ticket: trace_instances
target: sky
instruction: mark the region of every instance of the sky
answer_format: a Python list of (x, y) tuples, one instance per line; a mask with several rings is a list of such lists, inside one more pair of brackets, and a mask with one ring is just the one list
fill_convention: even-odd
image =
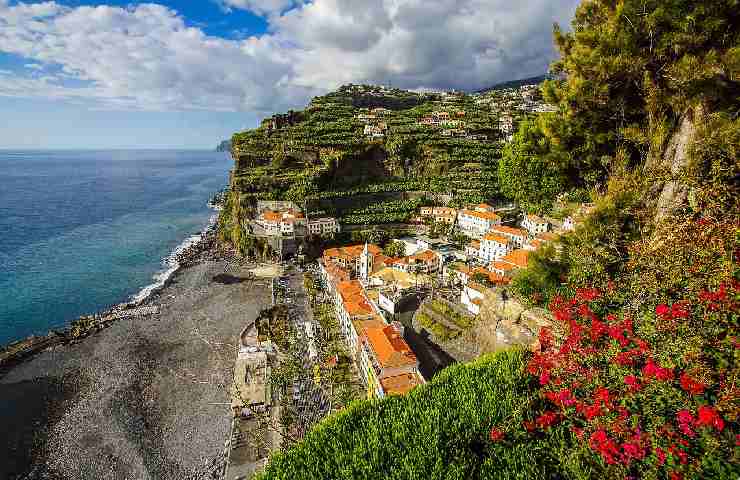
[(580, 0), (162, 0), (156, 3), (75, 0), (29, 1), (0, 0), (0, 117), (5, 120), (0, 132), (0, 148), (211, 148), (237, 131), (255, 127), (266, 115), (304, 106), (311, 98), (347, 83), (377, 83), (410, 89), (478, 90), (503, 81), (542, 75), (556, 55), (552, 40), (553, 23), (567, 27)]

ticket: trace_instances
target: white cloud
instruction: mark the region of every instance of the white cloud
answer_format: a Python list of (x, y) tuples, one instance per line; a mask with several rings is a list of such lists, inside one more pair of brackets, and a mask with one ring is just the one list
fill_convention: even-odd
[(57, 73), (40, 78), (18, 74), (0, 76), (0, 95), (74, 99), (109, 108), (165, 110), (199, 109), (268, 112), (303, 105), (311, 95), (346, 82), (389, 82), (405, 88), (443, 88), (478, 89), (500, 81), (543, 73), (554, 54), (551, 37), (552, 22), (567, 24), (578, 0), (531, 0), (525, 3), (500, 0), (316, 0), (310, 3), (293, 0), (220, 0), (224, 6), (247, 9), (269, 17), (270, 31), (264, 35), (238, 40), (208, 36), (199, 28), (188, 26), (178, 13), (158, 4), (140, 4), (126, 8), (106, 6), (69, 8), (53, 2), (26, 4), (0, 0), (0, 51), (16, 54)]
[(220, 5), (227, 11), (233, 8), (238, 9), (247, 10), (262, 16), (279, 14), (289, 9), (302, 2), (294, 0), (217, 0)]

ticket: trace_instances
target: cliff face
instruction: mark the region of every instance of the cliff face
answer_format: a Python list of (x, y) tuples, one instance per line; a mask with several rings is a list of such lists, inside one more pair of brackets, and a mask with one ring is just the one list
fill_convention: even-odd
[[(243, 224), (258, 200), (289, 200), (305, 206), (309, 212), (320, 211), (337, 215), (343, 223), (367, 225), (402, 222), (411, 215), (413, 205), (405, 201), (421, 192), (431, 197), (443, 194), (462, 202), (488, 201), (496, 196), (496, 168), (500, 145), (497, 141), (499, 118), (477, 108), (471, 96), (457, 95), (443, 100), (438, 96), (367, 86), (347, 86), (324, 96), (314, 98), (305, 110), (275, 115), (264, 120), (258, 128), (233, 135), (231, 151), (235, 166), (231, 174), (231, 197), (223, 216), (233, 229)], [(443, 128), (419, 124), (419, 119), (442, 110), (465, 126), (466, 137), (443, 135)], [(369, 125), (377, 129), (375, 135), (367, 135), (365, 129)]]
[[(509, 297), (502, 289), (488, 289), (485, 293), (480, 313), (470, 328), (463, 330), (459, 336), (451, 340), (444, 340), (434, 336), (433, 332), (428, 332), (431, 340), (458, 362), (468, 362), (486, 354), (496, 352), (515, 346), (531, 349), (538, 347), (538, 339), (540, 328), (547, 327), (558, 337), (564, 333), (562, 327), (555, 322), (552, 316), (547, 310), (540, 308), (529, 308), (516, 299)], [(416, 319), (413, 326), (419, 331), (426, 330)]]

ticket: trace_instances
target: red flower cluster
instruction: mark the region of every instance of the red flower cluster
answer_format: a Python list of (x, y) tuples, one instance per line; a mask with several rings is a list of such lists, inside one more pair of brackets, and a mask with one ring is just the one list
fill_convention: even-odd
[[(728, 298), (727, 291), (727, 287), (725, 283), (722, 283), (716, 291), (711, 291), (705, 290), (700, 293), (699, 296), (700, 301), (705, 304), (710, 311), (718, 310)], [(736, 292), (738, 289), (738, 285), (734, 283), (733, 288)]]
[[(721, 432), (725, 427), (725, 421), (712, 405), (695, 406), (712, 384), (695, 378), (688, 372), (677, 372), (675, 367), (664, 363), (654, 355), (652, 346), (637, 336), (632, 319), (607, 315), (599, 319), (588, 302), (601, 299), (601, 291), (590, 289), (577, 289), (575, 299), (554, 298), (550, 306), (554, 318), (567, 328), (558, 345), (549, 329), (540, 330), (538, 351), (534, 353), (526, 370), (536, 378), (548, 405), (534, 421), (524, 421), (524, 428), (530, 432), (563, 422), (578, 439), (583, 441), (608, 464), (629, 466), (639, 462), (644, 467), (675, 469), (677, 465), (686, 465), (690, 462), (689, 452), (699, 452), (705, 435), (697, 435), (698, 430)], [(651, 410), (644, 408), (665, 408), (651, 396), (666, 389), (673, 389), (673, 395), (680, 395), (687, 407), (675, 413), (675, 420), (662, 425), (655, 425)], [(685, 301), (655, 307), (655, 314), (666, 323), (687, 318), (692, 314), (692, 305)], [(717, 293), (705, 295), (707, 301), (724, 301), (726, 294), (721, 288)], [(640, 399), (630, 400), (633, 395), (640, 395)], [(645, 463), (649, 455), (653, 455), (649, 464)], [(740, 445), (740, 435), (735, 441)], [(677, 467), (682, 470), (693, 467)]]
[(703, 393), (706, 387), (707, 386), (695, 380), (685, 373), (683, 373), (680, 378), (681, 388), (682, 386), (683, 390), (693, 395), (699, 395)]
[(502, 431), (495, 427), (493, 427), (490, 431), (490, 440), (493, 442), (497, 442), (501, 441), (504, 437), (504, 433)]

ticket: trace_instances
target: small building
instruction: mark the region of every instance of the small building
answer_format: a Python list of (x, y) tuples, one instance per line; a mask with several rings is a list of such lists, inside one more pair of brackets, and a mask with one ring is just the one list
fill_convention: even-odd
[(473, 258), (479, 258), (480, 254), (481, 242), (478, 240), (472, 240), (469, 244), (465, 246), (465, 253), (468, 257)]
[(503, 258), (511, 249), (511, 241), (507, 236), (497, 233), (486, 233), (483, 237), (480, 243), (480, 252), (479, 257), (486, 262), (491, 262)]
[(415, 355), (403, 338), (399, 330), (393, 325), (387, 325), (382, 327), (378, 326), (364, 328), (359, 357), (360, 371), (362, 377), (368, 388), (368, 397), (382, 398), (388, 395), (394, 395), (405, 394), (416, 386), (426, 383), (418, 370), (419, 362)]
[(498, 225), (491, 228), (491, 233), (500, 234), (510, 239), (512, 244), (513, 248), (523, 248), (528, 235), (526, 231), (518, 228), (509, 227), (509, 226)]
[(522, 225), (533, 237), (541, 233), (547, 232), (549, 228), (549, 223), (544, 219), (536, 215), (529, 214), (525, 215), (522, 221)]
[(305, 217), (302, 213), (292, 209), (281, 211), (266, 210), (259, 215), (256, 220), (257, 225), (264, 229), (268, 235), (283, 235), (290, 236), (296, 234), (296, 226), (306, 226), (306, 221)]
[(340, 231), (340, 224), (334, 217), (323, 217), (321, 218), (314, 218), (309, 220), (307, 224), (308, 234), (323, 236), (341, 232)]
[(469, 281), (461, 291), (461, 302), (470, 313), (477, 316), (480, 312), (480, 309), (485, 293), (486, 288), (478, 283)]

